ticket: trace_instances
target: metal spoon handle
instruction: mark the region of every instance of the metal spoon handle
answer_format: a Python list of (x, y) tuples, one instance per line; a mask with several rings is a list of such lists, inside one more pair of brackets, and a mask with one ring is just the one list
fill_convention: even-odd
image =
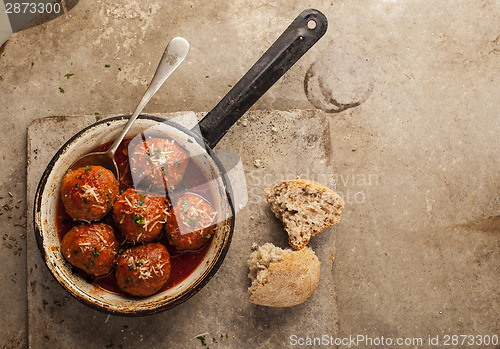
[(165, 50), (155, 73), (144, 95), (133, 114), (131, 115), (129, 120), (124, 127), (121, 132), (107, 152), (110, 157), (113, 157), (121, 142), (138, 116), (145, 106), (165, 81), (187, 56), (189, 49), (189, 43), (184, 38), (176, 37), (170, 41)]

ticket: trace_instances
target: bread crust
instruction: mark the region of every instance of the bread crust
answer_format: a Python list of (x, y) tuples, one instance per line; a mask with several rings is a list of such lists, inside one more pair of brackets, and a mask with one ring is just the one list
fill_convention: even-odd
[(313, 295), (319, 283), (321, 262), (310, 248), (305, 248), (299, 251), (292, 251), (283, 255), (283, 259), (278, 262), (271, 262), (267, 270), (268, 274), (265, 282), (258, 284), (254, 283), (249, 289), (250, 298), (250, 302), (258, 305), (274, 307), (291, 307), (303, 303)]
[[(310, 237), (339, 222), (341, 217), (342, 210), (345, 204), (342, 198), (335, 192), (329, 188), (319, 183), (305, 179), (294, 179), (280, 182), (274, 186), (272, 190), (268, 188), (264, 190), (266, 195), (266, 199), (271, 206), (271, 209), (277, 218), (282, 221), (289, 237), (289, 243), (294, 249), (299, 250), (303, 248), (308, 244)], [(306, 215), (306, 207), (298, 207), (296, 203), (284, 202), (277, 197), (282, 191), (290, 192), (297, 189), (301, 190), (304, 196), (312, 195), (317, 198), (316, 202), (321, 203), (325, 208), (324, 198), (329, 198), (333, 203), (334, 212), (328, 216), (318, 224), (304, 224), (303, 230), (295, 226), (297, 222), (297, 214), (301, 214)]]

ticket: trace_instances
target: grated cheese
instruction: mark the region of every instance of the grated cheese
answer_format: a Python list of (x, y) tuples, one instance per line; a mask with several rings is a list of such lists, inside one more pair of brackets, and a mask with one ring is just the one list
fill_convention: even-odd
[(95, 208), (97, 208), (103, 211), (106, 211), (105, 207), (101, 205), (95, 205), (95, 204), (90, 207)]
[(156, 221), (151, 225), (150, 230), (152, 231), (157, 224), (161, 222), (160, 221)]
[(102, 236), (99, 232), (95, 231), (97, 232), (95, 232), (96, 234), (104, 244), (107, 244), (107, 242)]
[(99, 199), (96, 192), (97, 188), (91, 186), (87, 184), (84, 184), (82, 187), (83, 191), (84, 189), (84, 194), (82, 194), (86, 197), (93, 196), (98, 203), (99, 201)]
[(138, 243), (140, 239), (143, 234), (144, 233), (140, 233), (137, 238), (137, 241)]
[(130, 207), (134, 207), (133, 206), (129, 200), (128, 199), (126, 195), (124, 198), (127, 203)]

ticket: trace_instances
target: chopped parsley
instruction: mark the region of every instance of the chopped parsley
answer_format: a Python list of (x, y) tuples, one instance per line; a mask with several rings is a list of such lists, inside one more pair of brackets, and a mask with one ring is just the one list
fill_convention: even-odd
[(141, 206), (145, 204), (143, 203), (146, 201), (142, 200), (138, 200), (137, 202), (137, 206)]
[(137, 265), (135, 266), (143, 266), (144, 264), (141, 259), (138, 259), (135, 264)]
[(95, 112), (94, 115), (97, 116), (100, 114), (97, 112)]
[(74, 186), (74, 188), (78, 188), (79, 186), (77, 182)]
[(89, 259), (89, 263), (91, 266), (95, 266), (95, 262), (91, 259)]
[(102, 173), (102, 171), (98, 173), (98, 177), (101, 177)]
[(120, 195), (123, 194), (124, 191), (121, 189), (119, 189), (119, 193)]
[(83, 204), (87, 204), (89, 200), (87, 200), (89, 199), (85, 197), (81, 200), (83, 200)]
[(146, 195), (144, 194), (140, 194), (138, 195), (142, 198), (146, 197)]
[(132, 217), (131, 216), (133, 222), (140, 225), (144, 224), (144, 221), (142, 217), (138, 215), (133, 214)]
[(118, 254), (122, 254), (125, 250), (126, 249), (122, 246), (119, 246), (118, 249)]
[(200, 340), (202, 345), (202, 346), (206, 346), (207, 345), (205, 340), (205, 336), (200, 335), (200, 336), (195, 337)]
[(130, 283), (130, 278), (127, 277), (125, 280), (125, 283), (128, 284)]
[(119, 66), (118, 70), (121, 71), (122, 70)]
[(133, 270), (134, 269), (134, 265), (130, 264), (129, 263), (128, 268), (129, 270)]
[(63, 75), (68, 79), (75, 74), (71, 73), (68, 73), (68, 74)]
[(145, 157), (145, 158), (147, 161), (151, 161), (151, 157), (157, 156), (155, 157), (160, 158), (162, 155), (162, 153), (160, 149), (156, 149), (152, 152), (152, 154), (150, 150), (147, 151)]
[(79, 250), (75, 250), (74, 249), (73, 254), (77, 255), (75, 254), (78, 254)]
[(175, 163), (176, 168), (180, 168), (181, 167), (181, 163), (178, 159)]
[(92, 169), (91, 166), (86, 166), (84, 169), (85, 172), (90, 171)]
[(196, 218), (183, 221), (193, 228), (195, 228), (198, 221), (199, 222), (201, 219), (201, 217), (198, 217)]
[(168, 166), (166, 165), (164, 166), (162, 166), (161, 169), (162, 173), (164, 176), (167, 175), (168, 170)]
[(65, 90), (61, 87), (59, 87), (60, 94), (61, 93), (65, 93)]
[(95, 247), (94, 248), (93, 253), (94, 257), (98, 258), (100, 253), (98, 249)]
[(108, 68), (110, 67), (110, 64), (105, 64), (105, 67)]
[(211, 234), (207, 233), (204, 233), (204, 237), (208, 239), (211, 237)]
[(181, 206), (183, 213), (187, 213), (188, 211), (188, 200), (183, 200), (183, 204)]
[(110, 206), (112, 199), (111, 198), (107, 200), (106, 205), (109, 206)]

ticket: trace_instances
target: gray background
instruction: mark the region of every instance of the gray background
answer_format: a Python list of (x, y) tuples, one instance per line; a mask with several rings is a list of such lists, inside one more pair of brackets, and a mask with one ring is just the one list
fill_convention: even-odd
[[(5, 347), (23, 347), (27, 344), (26, 249), (26, 193), (26, 131), (31, 120), (52, 115), (81, 115), (130, 113), (134, 109), (169, 38), (183, 35), (193, 46), (187, 60), (148, 105), (144, 112), (205, 111), (210, 110), (303, 8), (316, 7), (327, 15), (330, 25), (326, 36), (256, 105), (254, 109), (275, 110), (322, 108), (327, 111), (332, 153), (330, 158), (339, 193), (364, 193), (348, 205), (341, 222), (335, 230), (336, 252), (332, 274), (338, 302), (338, 336), (361, 335), (401, 337), (443, 334), (494, 334), (499, 332), (499, 172), (500, 124), (498, 110), (499, 2), (492, 1), (263, 1), (256, 3), (237, 1), (118, 2), (110, 1), (81, 1), (66, 15), (14, 35), (0, 50), (0, 110), (4, 136), (0, 141), (3, 170), (0, 174), (2, 214), (0, 218), (3, 239), (0, 252), (2, 294), (0, 306), (6, 325), (0, 329), (0, 340)], [(294, 146), (293, 138), (278, 140)]]

